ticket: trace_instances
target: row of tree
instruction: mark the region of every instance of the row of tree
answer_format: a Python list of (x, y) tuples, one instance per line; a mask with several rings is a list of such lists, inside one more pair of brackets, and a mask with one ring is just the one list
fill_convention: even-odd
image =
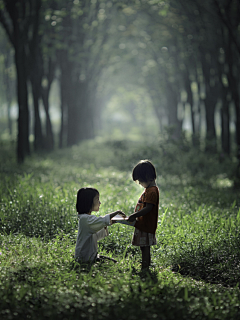
[[(28, 84), (30, 82), (34, 105), (34, 150), (44, 149), (51, 150), (55, 144), (49, 110), (49, 95), (54, 78), (59, 78), (61, 109), (61, 129), (59, 135), (59, 147), (74, 145), (81, 140), (94, 137), (96, 125), (101, 113), (101, 102), (105, 95), (109, 95), (107, 83), (111, 72), (120, 72), (124, 65), (131, 64), (135, 67), (136, 81), (147, 87), (161, 129), (164, 117), (168, 124), (174, 128), (173, 137), (178, 138), (181, 133), (186, 105), (191, 109), (192, 142), (195, 147), (199, 145), (203, 109), (206, 121), (206, 150), (215, 152), (217, 144), (215, 118), (217, 108), (221, 109), (221, 129), (222, 151), (228, 155), (231, 150), (230, 127), (230, 107), (234, 106), (235, 134), (236, 143), (240, 151), (240, 36), (240, 27), (239, 23), (240, 5), (239, 0), (156, 0), (152, 1), (138, 0), (133, 1), (81, 0), (70, 1), (60, 0), (56, 1), (36, 0), (0, 0), (0, 21), (14, 50), (17, 80), (17, 93), (19, 110), (18, 129), (18, 161), (22, 162), (30, 152), (29, 139), (29, 127)], [(39, 102), (41, 98), (46, 115), (45, 134), (39, 111)], [(179, 109), (183, 110), (183, 115), (179, 117)]]
[[(143, 10), (150, 19), (146, 23), (142, 39), (148, 49), (146, 60), (146, 53), (138, 55), (138, 59), (144, 62), (143, 70), (145, 82), (149, 90), (160, 126), (164, 115), (168, 117), (168, 123), (175, 126), (175, 136), (179, 136), (182, 128), (183, 118), (179, 117), (179, 106), (184, 109), (186, 105), (190, 106), (193, 145), (198, 145), (201, 127), (201, 115), (204, 110), (206, 123), (206, 150), (217, 151), (215, 117), (216, 109), (221, 108), (221, 128), (222, 150), (225, 154), (230, 154), (230, 106), (234, 106), (235, 131), (236, 143), (240, 147), (240, 102), (239, 98), (240, 88), (240, 66), (239, 59), (240, 51), (239, 22), (240, 5), (239, 1), (226, 1), (222, 0), (200, 1), (181, 0), (168, 2), (156, 1), (152, 4), (143, 1), (138, 4), (138, 10)], [(139, 20), (139, 27), (143, 22)], [(159, 107), (160, 103), (163, 107)]]
[[(103, 30), (107, 30), (109, 19), (105, 19), (104, 10), (101, 15), (101, 1), (94, 1), (57, 1), (29, 0), (25, 1), (17, 0), (1, 1), (0, 20), (14, 49), (17, 80), (17, 90), (19, 111), (18, 126), (18, 148), (17, 153), (19, 162), (23, 161), (26, 155), (30, 154), (29, 137), (29, 129), (28, 82), (31, 86), (34, 109), (34, 150), (47, 149), (52, 150), (54, 143), (53, 131), (49, 111), (49, 97), (51, 86), (56, 75), (56, 70), (61, 71), (59, 76), (61, 100), (61, 128), (59, 140), (60, 148), (65, 144), (72, 145), (82, 139), (93, 137), (93, 120), (91, 107), (94, 102), (94, 97), (91, 93), (96, 85), (102, 62), (102, 48), (107, 38), (107, 33)], [(46, 133), (44, 138), (39, 109), (40, 98), (43, 103), (46, 115)]]

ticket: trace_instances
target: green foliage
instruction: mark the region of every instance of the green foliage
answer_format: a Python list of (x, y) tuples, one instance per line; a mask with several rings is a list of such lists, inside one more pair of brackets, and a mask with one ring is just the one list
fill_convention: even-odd
[[(83, 319), (237, 319), (239, 315), (239, 266), (240, 262), (239, 237), (240, 202), (237, 191), (233, 190), (225, 181), (231, 182), (226, 176), (228, 166), (214, 157), (206, 156), (202, 153), (188, 149), (186, 141), (179, 145), (162, 140), (160, 146), (143, 142), (94, 140), (82, 143), (81, 145), (53, 153), (48, 157), (40, 155), (28, 159), (24, 165), (18, 166), (14, 164), (12, 152), (6, 146), (1, 156), (0, 177), (1, 181), (0, 192), (0, 319), (19, 319), (23, 317), (30, 319)], [(157, 231), (157, 245), (151, 248), (152, 262), (149, 274), (140, 271), (141, 262), (139, 249), (131, 245), (133, 229), (124, 225), (116, 224), (109, 228), (110, 236), (99, 242), (99, 253), (115, 258), (118, 263), (109, 261), (97, 262), (91, 266), (77, 264), (74, 260), (74, 254), (77, 226), (75, 203), (77, 190), (81, 187), (90, 185), (99, 189), (101, 203), (100, 216), (120, 208), (127, 214), (132, 213), (142, 188), (131, 180), (131, 169), (136, 162), (144, 158), (149, 158), (156, 164), (160, 191), (159, 224)]]
[(183, 185), (188, 184), (192, 185), (199, 184), (215, 186), (219, 184), (228, 186), (232, 186), (236, 164), (236, 159), (225, 157), (221, 153), (211, 154), (207, 154), (199, 148), (193, 148), (188, 140), (184, 136), (179, 140), (174, 140), (167, 138), (152, 141), (142, 140), (142, 142), (133, 142), (126, 140), (119, 140), (107, 141), (106, 145), (111, 146), (115, 157), (115, 165), (122, 170), (131, 170), (132, 166), (141, 159), (145, 159), (147, 158), (153, 161), (157, 169), (159, 175), (166, 183), (181, 184)]

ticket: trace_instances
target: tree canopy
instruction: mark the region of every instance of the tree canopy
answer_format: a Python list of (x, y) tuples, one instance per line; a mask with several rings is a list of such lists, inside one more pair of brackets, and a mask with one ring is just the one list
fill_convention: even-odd
[[(240, 24), (239, 20), (240, 4), (238, 0), (179, 0), (125, 1), (91, 0), (84, 1), (0, 0), (0, 21), (6, 37), (1, 37), (1, 57), (10, 45), (14, 54), (18, 108), (18, 143), (17, 154), (19, 163), (30, 153), (29, 136), (29, 95), (32, 96), (34, 115), (34, 150), (51, 149), (55, 146), (49, 100), (53, 81), (59, 81), (59, 92), (61, 123), (57, 140), (59, 147), (70, 146), (84, 140), (95, 136), (101, 126), (103, 115), (108, 118), (108, 113), (104, 112), (109, 101), (122, 94), (127, 95), (122, 101), (130, 119), (143, 126), (135, 110), (141, 110), (143, 101), (148, 100), (146, 109), (152, 108), (160, 132), (166, 127), (171, 128), (171, 138), (178, 139), (184, 127), (189, 126), (194, 147), (200, 147), (200, 138), (203, 138), (206, 151), (217, 152), (217, 139), (216, 118), (220, 117), (221, 153), (228, 155), (234, 151), (235, 144), (240, 151), (240, 101), (239, 97), (240, 77), (240, 39)], [(11, 104), (9, 93), (13, 91), (11, 86), (6, 86), (6, 95), (1, 97)], [(0, 62), (2, 71), (8, 69), (6, 58), (1, 58)], [(44, 106), (45, 124), (40, 115), (40, 105)], [(234, 139), (231, 139), (231, 128), (233, 123)]]

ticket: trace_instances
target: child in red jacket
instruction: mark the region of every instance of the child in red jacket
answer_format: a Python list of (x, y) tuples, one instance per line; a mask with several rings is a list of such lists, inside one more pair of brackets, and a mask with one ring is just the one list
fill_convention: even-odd
[(150, 265), (151, 259), (150, 250), (150, 246), (156, 245), (156, 239), (155, 234), (157, 227), (158, 219), (159, 197), (159, 192), (158, 188), (156, 184), (156, 172), (155, 168), (151, 162), (147, 160), (141, 160), (134, 168), (132, 174), (132, 178), (145, 188), (144, 192), (141, 195), (135, 208), (135, 212), (131, 215), (129, 217), (127, 221), (132, 222), (136, 221), (134, 225), (135, 229), (134, 236), (133, 234), (132, 244), (136, 246), (140, 246), (142, 254), (142, 269), (148, 269)]

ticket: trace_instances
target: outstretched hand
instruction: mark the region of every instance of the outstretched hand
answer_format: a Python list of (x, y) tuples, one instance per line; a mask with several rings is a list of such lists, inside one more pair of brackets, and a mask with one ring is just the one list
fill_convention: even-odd
[(127, 221), (132, 222), (136, 220), (136, 218), (134, 214), (133, 214), (129, 216), (127, 220)]
[(111, 222), (112, 224), (115, 223), (117, 222), (113, 219), (116, 215), (120, 215), (124, 218), (126, 218), (127, 217), (124, 212), (120, 211), (122, 210), (118, 210), (114, 212), (111, 214)]
[(122, 216), (124, 218), (126, 218), (127, 217), (125, 213), (120, 210), (119, 210), (115, 212), (118, 212), (116, 213)]

